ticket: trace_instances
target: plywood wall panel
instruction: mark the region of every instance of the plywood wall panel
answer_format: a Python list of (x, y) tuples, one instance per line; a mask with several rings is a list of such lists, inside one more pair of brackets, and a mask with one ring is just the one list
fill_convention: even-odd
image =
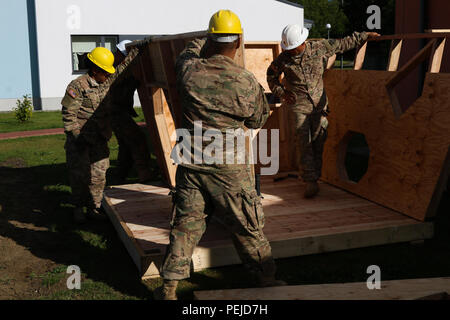
[[(441, 192), (443, 187), (439, 180), (445, 166), (450, 144), (450, 74), (427, 74), (422, 96), (404, 113), (399, 118), (395, 117), (385, 85), (393, 73), (382, 71), (347, 71), (329, 70), (325, 76), (325, 83), (331, 109), (329, 134), (324, 153), (323, 179), (328, 182), (351, 192), (420, 220), (434, 213), (428, 209), (435, 205), (432, 201), (435, 192)], [(368, 171), (358, 183), (348, 181), (340, 174), (343, 164), (339, 156), (343, 151), (341, 142), (348, 132), (363, 133), (370, 148), (370, 154)]]

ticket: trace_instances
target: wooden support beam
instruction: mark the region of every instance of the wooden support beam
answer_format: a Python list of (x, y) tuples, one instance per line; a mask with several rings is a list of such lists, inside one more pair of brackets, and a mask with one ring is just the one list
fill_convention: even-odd
[[(405, 242), (430, 238), (433, 234), (433, 223), (420, 223), (397, 212), (388, 209), (321, 182), (321, 192), (313, 202), (299, 196), (304, 192), (305, 184), (296, 179), (286, 179), (274, 183), (273, 177), (261, 177), (262, 204), (266, 219), (264, 232), (271, 244), (274, 258), (282, 258), (400, 242)], [(108, 215), (143, 277), (159, 277), (158, 268), (161, 264), (170, 235), (170, 222), (172, 211), (172, 200), (169, 194), (169, 189), (160, 185), (140, 184), (133, 184), (106, 188), (104, 202)], [(197, 248), (193, 251), (192, 262), (194, 271), (207, 268), (241, 263), (228, 232), (219, 224), (211, 221)]]
[(427, 33), (450, 33), (450, 29), (428, 29), (424, 31)]
[(381, 281), (382, 286), (381, 290), (369, 290), (366, 282), (345, 283), (302, 285), (261, 288), (216, 290), (194, 291), (194, 297), (198, 300), (306, 300), (413, 300), (420, 299), (443, 300), (448, 299), (448, 293), (450, 293), (450, 278), (413, 279)]
[(407, 34), (401, 34), (382, 36), (368, 39), (367, 41), (373, 41), (377, 42), (380, 41), (402, 39), (400, 40), (413, 39), (424, 39), (443, 38), (450, 37), (450, 33), (446, 32), (441, 32), (437, 33), (421, 33), (413, 34), (415, 33)]
[(363, 66), (365, 58), (367, 47), (367, 42), (365, 42), (361, 47), (357, 49), (357, 51), (354, 66), (354, 70), (361, 70)]
[(445, 39), (440, 40), (440, 42), (436, 44), (437, 46), (432, 57), (432, 61), (430, 65), (429, 72), (434, 73), (439, 73), (441, 68), (442, 60), (445, 48), (447, 38), (443, 38)]
[(334, 66), (337, 56), (335, 53), (334, 55), (329, 58), (327, 64), (327, 68), (325, 69), (332, 69)]
[(430, 56), (436, 43), (436, 39), (432, 39), (426, 46), (411, 59), (394, 75), (387, 81), (386, 87), (390, 90), (393, 88), (413, 70), (429, 56)]
[(401, 40), (395, 39), (397, 40), (392, 40), (391, 45), (390, 53), (389, 56), (389, 60), (388, 64), (387, 71), (397, 71), (398, 69), (399, 61), (401, 53), (403, 42), (403, 40)]

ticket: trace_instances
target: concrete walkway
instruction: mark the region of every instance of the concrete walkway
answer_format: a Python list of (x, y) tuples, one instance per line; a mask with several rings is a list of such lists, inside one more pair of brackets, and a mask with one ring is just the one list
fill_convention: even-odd
[[(4, 133), (0, 133), (0, 140), (13, 139), (22, 138), (51, 135), (64, 134), (64, 132), (63, 128), (56, 128), (52, 129), (48, 129), (36, 130), (24, 131), (12, 132)], [(147, 124), (144, 122), (138, 122), (137, 124), (140, 126), (144, 126)]]

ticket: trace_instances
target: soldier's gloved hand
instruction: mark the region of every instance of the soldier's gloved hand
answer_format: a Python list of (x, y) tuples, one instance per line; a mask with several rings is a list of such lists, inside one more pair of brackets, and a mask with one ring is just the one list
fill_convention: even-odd
[(289, 91), (285, 91), (284, 95), (282, 96), (282, 100), (288, 104), (292, 104), (295, 103), (296, 98), (294, 94), (293, 93)]
[(80, 130), (73, 130), (72, 132), (71, 130), (71, 135), (75, 141), (75, 146), (76, 144), (77, 148), (82, 149), (86, 146), (85, 140), (84, 139), (80, 132)]
[[(136, 48), (136, 50), (141, 51), (144, 47), (148, 46), (147, 45), (150, 41), (150, 39), (147, 39), (146, 37), (146, 39), (138, 41), (133, 42), (134, 46), (133, 49)], [(132, 50), (130, 45), (128, 48), (127, 46), (127, 51), (130, 52)]]
[(374, 38), (375, 38), (382, 36), (378, 33), (374, 32), (367, 32), (368, 37), (369, 39)]
[(80, 130), (78, 129), (74, 130), (73, 129), (70, 133), (72, 137), (76, 140), (79, 138), (80, 134)]

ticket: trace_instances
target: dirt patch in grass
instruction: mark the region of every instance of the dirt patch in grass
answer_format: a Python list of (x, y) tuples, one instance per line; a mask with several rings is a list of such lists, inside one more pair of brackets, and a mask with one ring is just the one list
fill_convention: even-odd
[(40, 259), (35, 256), (25, 247), (19, 245), (11, 239), (0, 236), (0, 251), (1, 255), (0, 262), (0, 299), (34, 299), (44, 294), (48, 294), (49, 289), (42, 285), (42, 281), (37, 277), (33, 276), (43, 274), (49, 270), (56, 264), (49, 260)]
[[(135, 267), (111, 224), (92, 221), (81, 227), (73, 223), (67, 170), (65, 162), (63, 142), (59, 136), (21, 139), (21, 141), (1, 141), (0, 170), (0, 299), (145, 299), (151, 297), (151, 291), (140, 281)], [(66, 283), (69, 276), (66, 272), (69, 265), (76, 265), (80, 267), (82, 274), (81, 290), (68, 290)], [(116, 152), (112, 150), (112, 166), (110, 174), (114, 175)]]
[(10, 158), (2, 162), (0, 162), (0, 167), (20, 168), (25, 168), (27, 165), (25, 161), (21, 158)]

